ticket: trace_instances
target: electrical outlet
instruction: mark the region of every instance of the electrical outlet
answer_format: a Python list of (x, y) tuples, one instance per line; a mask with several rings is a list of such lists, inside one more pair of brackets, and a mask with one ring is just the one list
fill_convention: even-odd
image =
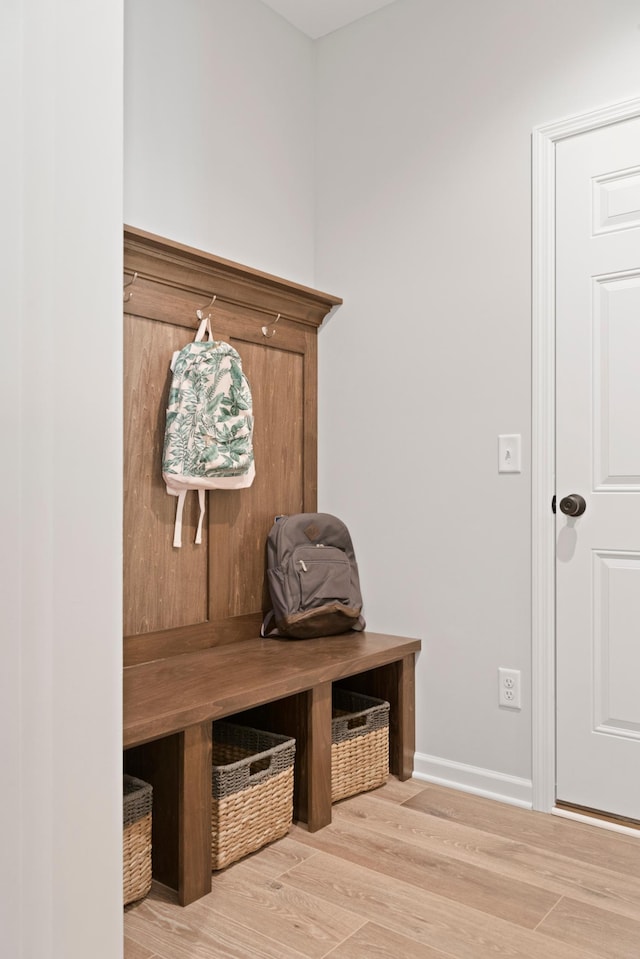
[(500, 667), (498, 670), (499, 692), (499, 696), (498, 701), (500, 706), (515, 709), (521, 709), (521, 672), (517, 670)]

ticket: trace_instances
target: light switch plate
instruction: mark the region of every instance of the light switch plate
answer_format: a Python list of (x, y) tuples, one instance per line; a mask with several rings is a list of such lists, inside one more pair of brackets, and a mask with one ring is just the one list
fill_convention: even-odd
[(502, 434), (498, 436), (498, 468), (500, 473), (521, 473), (521, 434)]

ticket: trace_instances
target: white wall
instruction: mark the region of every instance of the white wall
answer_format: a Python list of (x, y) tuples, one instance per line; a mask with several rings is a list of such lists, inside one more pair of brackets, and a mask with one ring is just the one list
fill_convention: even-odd
[[(0, 837), (3, 853), (0, 859), (0, 927), (4, 946), (9, 956), (21, 956), (20, 901), (16, 879), (21, 863), (21, 817), (22, 795), (20, 724), (20, 645), (21, 611), (18, 598), (20, 590), (20, 567), (15, 558), (21, 554), (20, 509), (20, 459), (16, 468), (4, 477), (1, 487), (0, 506), (3, 534), (0, 538), (0, 609), (2, 668), (0, 672), (0, 754), (4, 771), (3, 782), (13, 782), (13, 788), (4, 788), (0, 807), (2, 814)], [(21, 13), (19, 0), (13, 0), (0, 6), (0, 113), (4, 129), (16, 131), (0, 152), (0, 177), (4, 226), (0, 231), (0, 293), (6, 318), (20, 316), (22, 266), (20, 253), (21, 213), (20, 181), (21, 177), (21, 85), (15, 81), (21, 74)], [(14, 360), (3, 364), (3, 392), (6, 397), (18, 397), (21, 391), (21, 362), (22, 336), (19, 322), (3, 322), (3, 355)], [(4, 422), (4, 441), (8, 449), (21, 452), (21, 416), (19, 404), (14, 399), (12, 416)], [(14, 770), (13, 777), (6, 777), (6, 770)]]
[(312, 283), (314, 242), (313, 43), (258, 0), (125, 0), (125, 223), (305, 284)]
[(3, 954), (21, 959), (113, 959), (122, 953), (121, 636), (121, 501), (122, 69), (122, 3), (104, 0), (83, 5), (71, 0), (10, 0), (2, 6), (0, 65), (4, 146), (0, 156), (2, 207), (3, 396), (2, 583), (2, 853), (0, 857), (0, 921)]
[[(417, 691), (417, 768), (424, 773), (527, 801), (531, 774), (530, 633), (530, 246), (531, 218), (530, 138), (532, 127), (640, 94), (640, 13), (636, 0), (485, 0), (450, 0), (446, 4), (402, 0), (318, 42), (317, 221), (316, 284), (344, 297), (345, 305), (320, 334), (320, 498), (322, 506), (343, 516), (351, 525), (359, 558), (369, 628), (422, 637)], [(523, 670), (523, 709), (518, 714), (497, 707), (497, 667), (502, 665)], [(524, 465), (522, 475), (497, 475), (497, 434), (512, 432), (523, 435)]]
[[(525, 801), (531, 796), (530, 609), (530, 134), (534, 126), (640, 92), (640, 17), (635, 0), (486, 0), (453, 0), (446, 4), (401, 0), (314, 44), (257, 0), (126, 0), (125, 222), (343, 296), (346, 303), (320, 333), (320, 507), (342, 514), (354, 531), (370, 628), (423, 637), (418, 673), (418, 770)], [(514, 714), (497, 708), (497, 669), (500, 664), (523, 670), (523, 710)], [(521, 476), (497, 475), (497, 433), (521, 432), (525, 467)]]

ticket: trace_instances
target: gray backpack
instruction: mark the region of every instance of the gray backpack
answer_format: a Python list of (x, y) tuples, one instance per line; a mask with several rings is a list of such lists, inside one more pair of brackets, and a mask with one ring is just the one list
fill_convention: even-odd
[(278, 518), (270, 530), (267, 541), (267, 578), (273, 609), (266, 615), (262, 628), (262, 636), (276, 635), (304, 639), (365, 629), (357, 564), (349, 531), (340, 519), (328, 513), (302, 513)]

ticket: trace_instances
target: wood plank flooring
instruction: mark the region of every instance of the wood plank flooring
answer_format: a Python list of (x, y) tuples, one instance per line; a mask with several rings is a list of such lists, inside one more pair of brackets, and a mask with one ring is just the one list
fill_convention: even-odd
[(315, 834), (295, 825), (287, 836), (212, 877), (212, 893), (187, 907), (179, 907), (175, 893), (156, 883), (146, 899), (125, 909), (125, 959), (384, 959), (640, 959), (640, 839), (549, 815), (537, 813), (430, 784), (390, 780), (384, 787), (334, 805), (332, 824)]

